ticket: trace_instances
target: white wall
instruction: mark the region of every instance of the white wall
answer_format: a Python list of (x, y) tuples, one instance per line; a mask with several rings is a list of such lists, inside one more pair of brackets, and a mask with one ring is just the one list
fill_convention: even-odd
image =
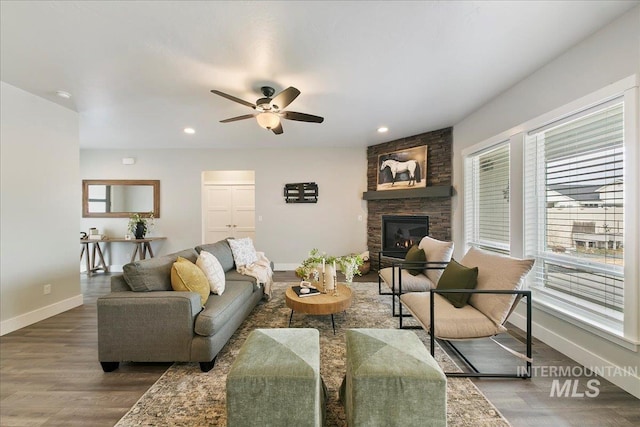
[[(463, 215), (464, 208), (462, 199), (463, 169), (461, 150), (506, 131), (511, 135), (519, 133), (518, 125), (591, 93), (626, 77), (640, 72), (640, 6), (632, 10), (566, 52), (502, 94), (454, 126), (454, 176), (453, 183), (458, 195), (453, 199), (453, 234), (457, 258), (464, 252)], [(627, 348), (577, 327), (557, 317), (537, 309), (534, 304), (534, 335), (586, 366), (604, 366), (613, 365), (623, 367), (640, 365), (640, 356), (636, 345), (627, 342)], [(608, 379), (640, 398), (640, 377), (617, 377)], [(628, 212), (637, 216), (639, 212)]]
[[(362, 199), (362, 192), (366, 190), (366, 150), (362, 148), (332, 148), (323, 149), (301, 148), (295, 149), (227, 150), (80, 150), (81, 179), (160, 179), (160, 216), (151, 235), (168, 237), (166, 241), (154, 244), (155, 255), (170, 253), (201, 244), (201, 184), (203, 171), (226, 170), (255, 170), (256, 196), (256, 216), (263, 219), (256, 222), (256, 248), (262, 251), (280, 268), (294, 268), (313, 247), (338, 255), (366, 250), (366, 204)], [(319, 184), (319, 200), (317, 204), (286, 204), (283, 195), (284, 183), (315, 182)], [(127, 218), (102, 219), (96, 218), (82, 218), (80, 229), (86, 231), (91, 227), (98, 227), (101, 233), (111, 236), (123, 236), (126, 231)], [(112, 244), (114, 248), (107, 261), (116, 271), (129, 260), (130, 247), (125, 244)], [(136, 164), (128, 166), (121, 164), (122, 157), (136, 157)]]
[[(82, 298), (78, 272), (80, 199), (78, 114), (2, 82), (0, 88), (1, 111), (0, 128), (1, 189), (0, 222), (0, 287), (1, 313), (0, 334), (5, 334), (82, 304)], [(51, 284), (51, 294), (43, 295), (44, 284)]]

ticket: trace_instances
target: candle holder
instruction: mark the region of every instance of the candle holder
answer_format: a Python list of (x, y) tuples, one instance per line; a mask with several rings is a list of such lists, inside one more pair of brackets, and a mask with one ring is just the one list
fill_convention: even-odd
[(327, 294), (326, 277), (325, 269), (323, 267), (322, 274), (322, 288), (321, 292), (324, 294)]

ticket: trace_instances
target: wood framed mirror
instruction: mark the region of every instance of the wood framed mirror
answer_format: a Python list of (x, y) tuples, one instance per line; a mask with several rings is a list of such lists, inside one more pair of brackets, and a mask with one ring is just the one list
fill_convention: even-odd
[(128, 218), (134, 213), (147, 214), (152, 211), (155, 219), (160, 217), (160, 180), (82, 180), (82, 203), (83, 217), (106, 218)]

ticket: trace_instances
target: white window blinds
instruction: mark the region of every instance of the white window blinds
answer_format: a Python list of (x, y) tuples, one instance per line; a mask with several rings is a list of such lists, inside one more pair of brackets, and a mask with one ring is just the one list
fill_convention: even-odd
[(537, 257), (534, 273), (535, 287), (548, 295), (580, 308), (603, 315), (611, 319), (620, 319), (623, 310), (624, 216), (624, 197), (623, 174), (624, 169), (623, 118), (623, 102), (615, 99), (528, 133), (525, 150), (525, 212), (527, 223), (527, 253)]
[(509, 213), (509, 157), (510, 153), (508, 140), (487, 150), (469, 155), (465, 161), (465, 218), (466, 240), (467, 244), (503, 253), (509, 253), (510, 232)]

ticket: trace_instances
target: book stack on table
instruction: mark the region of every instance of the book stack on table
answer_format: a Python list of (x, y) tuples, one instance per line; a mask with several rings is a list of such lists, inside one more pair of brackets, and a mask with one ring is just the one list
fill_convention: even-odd
[[(300, 286), (293, 286), (292, 288), (298, 297), (307, 297), (311, 296), (320, 295), (321, 293), (318, 289), (314, 288), (303, 288)], [(308, 292), (304, 292), (302, 291), (303, 289), (308, 290)]]

